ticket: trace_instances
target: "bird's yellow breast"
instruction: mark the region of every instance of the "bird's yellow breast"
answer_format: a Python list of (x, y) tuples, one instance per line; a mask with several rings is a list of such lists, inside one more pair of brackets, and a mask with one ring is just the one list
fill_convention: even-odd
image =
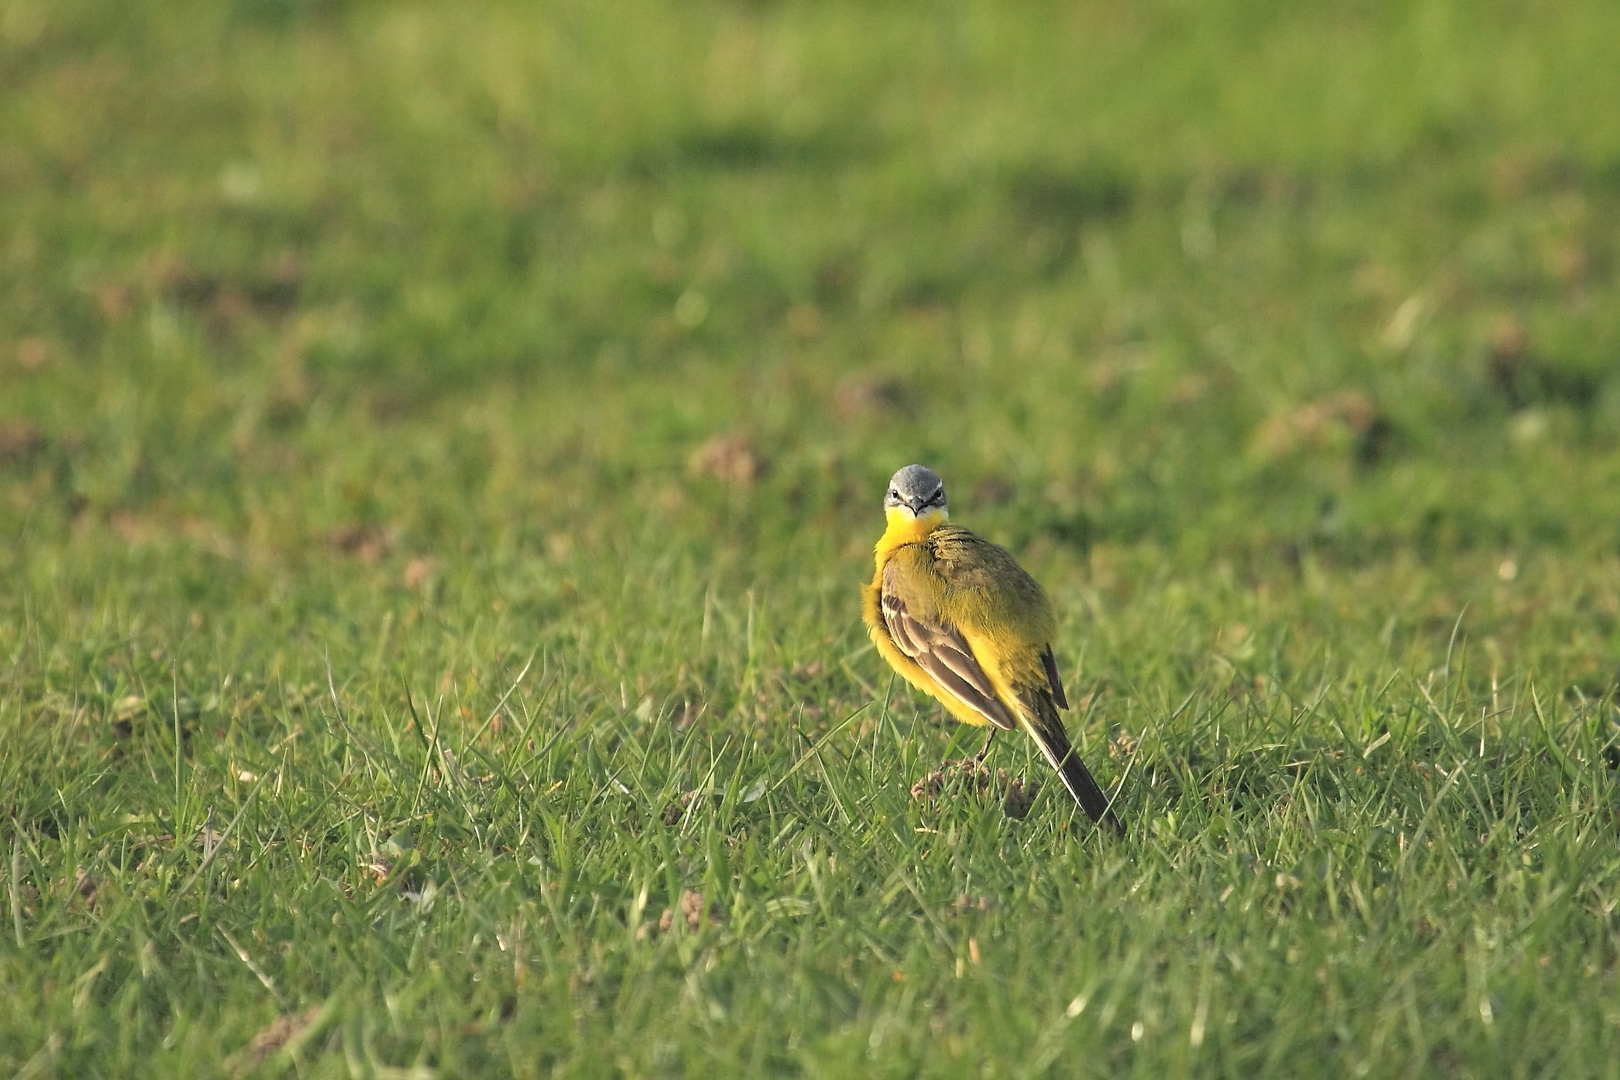
[(932, 510), (920, 516), (914, 516), (900, 508), (887, 508), (886, 513), (886, 529), (875, 545), (874, 552), (875, 571), (871, 584), (863, 587), (863, 616), (870, 638), (881, 656), (900, 674), (916, 687), (941, 700), (945, 700), (932, 678), (895, 646), (884, 623), (881, 611), (881, 598), (884, 570), (890, 559), (899, 548), (924, 541), (930, 533), (946, 521), (948, 516), (944, 510)]
[(948, 513), (942, 509), (932, 509), (921, 515), (914, 516), (901, 508), (891, 507), (886, 510), (886, 529), (874, 548), (876, 571), (880, 575), (889, 558), (897, 548), (922, 541), (934, 530), (948, 521)]

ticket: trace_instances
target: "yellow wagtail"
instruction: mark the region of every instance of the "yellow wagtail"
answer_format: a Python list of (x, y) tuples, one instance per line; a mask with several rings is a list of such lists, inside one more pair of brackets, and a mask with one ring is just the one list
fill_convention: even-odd
[(1057, 709), (1069, 708), (1050, 643), (1055, 629), (1055, 617), (1045, 593), (1006, 550), (949, 521), (943, 482), (923, 465), (910, 465), (893, 474), (885, 499), (886, 530), (875, 546), (875, 573), (871, 584), (863, 587), (863, 617), (878, 652), (902, 677), (939, 701), (961, 722), (993, 727), (977, 760), (982, 760), (997, 730), (1022, 728), (1032, 737), (1082, 809), (1097, 823), (1105, 818), (1118, 832), (1124, 829), (1106, 797), (1072, 747)]

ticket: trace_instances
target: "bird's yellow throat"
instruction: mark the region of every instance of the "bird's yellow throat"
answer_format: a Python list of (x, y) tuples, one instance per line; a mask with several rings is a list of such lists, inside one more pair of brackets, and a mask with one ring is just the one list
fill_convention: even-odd
[(886, 511), (886, 530), (875, 546), (875, 562), (880, 571), (888, 557), (896, 548), (921, 541), (937, 528), (948, 521), (948, 511), (937, 508), (928, 510), (923, 514), (914, 516), (904, 508), (890, 506)]

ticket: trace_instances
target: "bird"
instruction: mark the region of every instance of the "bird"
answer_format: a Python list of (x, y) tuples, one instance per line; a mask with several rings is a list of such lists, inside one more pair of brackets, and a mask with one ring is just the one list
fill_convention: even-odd
[(929, 468), (913, 463), (892, 476), (883, 502), (887, 527), (874, 548), (875, 573), (870, 584), (862, 586), (862, 619), (879, 654), (902, 678), (939, 701), (959, 721), (992, 729), (975, 762), (982, 762), (997, 731), (1021, 729), (1032, 737), (1079, 806), (1096, 823), (1106, 822), (1121, 835), (1125, 830), (1106, 796), (1072, 747), (1058, 710), (1069, 708), (1051, 644), (1057, 621), (1046, 593), (1007, 550), (950, 521), (943, 480)]

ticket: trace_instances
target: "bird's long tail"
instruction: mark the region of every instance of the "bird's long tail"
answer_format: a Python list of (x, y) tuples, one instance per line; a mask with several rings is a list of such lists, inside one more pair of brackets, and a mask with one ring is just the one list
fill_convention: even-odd
[(1026, 727), (1049, 762), (1058, 772), (1064, 784), (1079, 805), (1094, 822), (1101, 823), (1104, 819), (1122, 836), (1125, 828), (1111, 808), (1108, 798), (1098, 785), (1070, 743), (1066, 730), (1051, 698), (1043, 693), (1032, 704), (1035, 708), (1019, 711)]

